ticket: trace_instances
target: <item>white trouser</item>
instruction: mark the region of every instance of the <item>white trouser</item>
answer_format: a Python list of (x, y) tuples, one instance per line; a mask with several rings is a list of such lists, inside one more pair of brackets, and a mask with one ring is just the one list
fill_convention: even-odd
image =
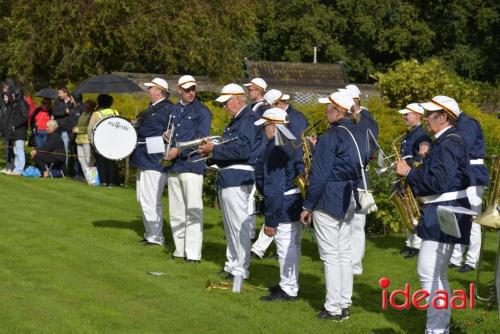
[(363, 271), (362, 261), (364, 256), (365, 248), (365, 232), (366, 214), (361, 214), (355, 213), (351, 223), (350, 236), (351, 240), (352, 258), (353, 275), (361, 275)]
[(416, 233), (413, 233), (407, 232), (406, 246), (412, 248), (416, 249), (420, 249), (420, 247), (422, 240)]
[(279, 284), (282, 290), (290, 296), (296, 297), (298, 293), (299, 287), (298, 281), (299, 275), (299, 266), (301, 243), (301, 236), (302, 228), (300, 222), (293, 222), (289, 223), (281, 223), (278, 225), (274, 239), (276, 243), (277, 251), (279, 259), (280, 277), (280, 282)]
[(167, 179), (167, 174), (152, 170), (144, 170), (138, 169), (137, 174), (136, 187), (137, 199), (141, 207), (144, 226), (145, 228), (144, 239), (151, 243), (164, 244), (165, 240), (163, 234), (163, 210), (162, 197)]
[(263, 258), (267, 249), (271, 244), (273, 240), (273, 238), (268, 236), (264, 233), (264, 225), (263, 225), (260, 231), (258, 238), (254, 243), (252, 246), (251, 251), (258, 255), (259, 257)]
[(203, 175), (192, 173), (168, 173), (168, 188), (169, 206), (170, 222), (175, 248), (174, 256), (179, 257), (184, 257), (190, 260), (200, 260), (202, 247), (203, 233), (203, 203), (202, 199)]
[(13, 149), (14, 155), (14, 171), (21, 173), (24, 171), (25, 163), (25, 161), (24, 140), (15, 140)]
[(432, 301), (435, 295), (436, 290), (445, 290), (450, 297), (450, 291), (447, 274), (448, 274), (448, 264), (453, 250), (454, 244), (448, 244), (435, 241), (423, 240), (421, 246), (418, 258), (418, 265), (417, 269), (420, 281), (421, 288), (427, 291), (430, 295), (426, 300), (429, 305), (427, 311), (426, 334), (435, 334), (448, 333), (451, 314), (451, 303), (447, 309), (437, 309), (432, 306)]
[(78, 144), (77, 146), (77, 150), (78, 160), (79, 162), (85, 177), (87, 183), (91, 184), (91, 176), (88, 169), (91, 165), (91, 151), (90, 144)]
[(251, 217), (249, 212), (250, 197), (253, 185), (251, 185), (224, 188), (218, 191), (219, 199), (227, 244), (226, 254), (227, 260), (224, 267), (225, 271), (234, 275), (240, 275), (246, 278), (250, 277), (248, 269), (250, 260), (251, 232)]
[(324, 262), (326, 289), (326, 299), (324, 308), (333, 315), (341, 314), (341, 309), (349, 307), (352, 303), (351, 299), (352, 295), (353, 285), (352, 257), (350, 231), (350, 222), (345, 220), (341, 221), (334, 218), (319, 209), (313, 212), (313, 217), (320, 258)]
[[(473, 221), (470, 236), (470, 244), (467, 251), (465, 262), (468, 265), (475, 268), (479, 259), (481, 244), (481, 226)], [(482, 197), (484, 190), (484, 186), (472, 186), (467, 188), (467, 192), (470, 204), (471, 204), (471, 210), (475, 211), (479, 217), (482, 211)], [(457, 266), (461, 266), (463, 259), (463, 255), (467, 246), (460, 244), (456, 244), (450, 262), (451, 263)]]

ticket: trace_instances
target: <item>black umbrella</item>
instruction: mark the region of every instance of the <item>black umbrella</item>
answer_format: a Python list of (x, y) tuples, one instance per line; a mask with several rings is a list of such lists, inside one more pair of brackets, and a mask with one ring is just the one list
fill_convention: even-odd
[(103, 74), (90, 77), (82, 83), (72, 92), (73, 94), (94, 93), (100, 93), (104, 94), (111, 93), (124, 93), (143, 92), (143, 90), (132, 81), (127, 78), (114, 75), (107, 74)]
[(46, 88), (39, 91), (35, 94), (35, 96), (45, 98), (53, 99), (57, 99), (58, 97), (58, 89)]

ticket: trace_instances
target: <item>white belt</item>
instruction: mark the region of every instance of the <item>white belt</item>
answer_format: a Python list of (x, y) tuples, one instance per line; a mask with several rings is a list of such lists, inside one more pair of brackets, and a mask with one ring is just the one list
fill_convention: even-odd
[(249, 165), (239, 164), (235, 164), (225, 167), (219, 169), (219, 171), (230, 169), (242, 170), (249, 171), (254, 171), (254, 167)]
[(480, 165), (484, 164), (484, 159), (471, 159), (470, 161), (470, 165)]
[(441, 202), (449, 201), (464, 198), (468, 197), (467, 196), (466, 190), (459, 190), (461, 191), (448, 192), (441, 194), (437, 195), (433, 195), (423, 196), (419, 197), (419, 200), (424, 204), (434, 203)]
[(300, 189), (296, 187), (294, 188), (293, 188), (285, 192), (284, 193), (285, 196), (288, 195), (298, 194), (301, 193)]

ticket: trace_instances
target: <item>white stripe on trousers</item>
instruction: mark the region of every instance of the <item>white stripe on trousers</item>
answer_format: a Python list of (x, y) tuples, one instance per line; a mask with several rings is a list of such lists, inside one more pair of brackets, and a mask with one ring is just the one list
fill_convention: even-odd
[(352, 303), (353, 279), (350, 231), (350, 222), (346, 220), (342, 221), (336, 219), (321, 210), (313, 211), (313, 217), (320, 258), (324, 262), (326, 289), (326, 299), (324, 304), (324, 308), (333, 315), (340, 315), (343, 308), (348, 308)]
[(144, 238), (151, 243), (164, 244), (165, 240), (163, 234), (163, 210), (162, 197), (167, 178), (167, 174), (152, 170), (143, 170), (139, 169), (137, 172), (136, 187), (137, 200), (141, 206), (143, 221), (145, 229)]
[(361, 214), (355, 213), (351, 224), (350, 233), (351, 243), (352, 257), (353, 275), (361, 275), (363, 271), (362, 261), (364, 256), (365, 250), (365, 232), (366, 214)]
[(433, 307), (431, 302), (436, 294), (436, 290), (445, 290), (450, 297), (450, 291), (447, 274), (448, 274), (448, 264), (453, 250), (454, 244), (448, 244), (435, 241), (423, 240), (421, 246), (418, 258), (418, 262), (417, 269), (420, 281), (421, 288), (427, 291), (430, 295), (426, 300), (429, 304), (427, 311), (426, 334), (437, 334), (448, 333), (451, 314), (451, 302), (447, 309), (437, 309)]
[(173, 255), (177, 257), (185, 257), (190, 260), (200, 260), (201, 256), (203, 235), (203, 203), (202, 199), (203, 175), (192, 173), (168, 173), (168, 188), (169, 208), (170, 222), (175, 248)]
[[(473, 221), (470, 236), (470, 245), (468, 246), (460, 244), (456, 244), (450, 262), (451, 263), (457, 266), (461, 266), (463, 259), (463, 255), (465, 252), (467, 246), (468, 248), (464, 263), (474, 268), (476, 268), (480, 253), (481, 243), (481, 226)], [(466, 189), (471, 206), (471, 210), (475, 211), (478, 216), (482, 213), (482, 197), (484, 190), (484, 186), (471, 186)]]
[(277, 228), (274, 238), (277, 247), (277, 251), (279, 259), (280, 277), (280, 282), (279, 284), (282, 290), (290, 296), (296, 297), (299, 290), (299, 265), (301, 245), (301, 236), (302, 228), (299, 222), (291, 222), (289, 223), (280, 223)]
[(226, 254), (227, 260), (224, 267), (225, 271), (234, 275), (240, 275), (246, 278), (250, 277), (248, 269), (250, 260), (251, 230), (251, 217), (248, 213), (251, 193), (253, 186), (251, 185), (240, 186), (224, 188), (218, 191), (219, 199), (227, 244)]

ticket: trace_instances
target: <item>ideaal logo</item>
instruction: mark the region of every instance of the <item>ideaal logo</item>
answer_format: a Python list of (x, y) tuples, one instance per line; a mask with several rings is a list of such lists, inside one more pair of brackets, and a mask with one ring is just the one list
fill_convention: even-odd
[(120, 122), (116, 121), (108, 121), (107, 124), (117, 129), (120, 129), (128, 131), (131, 130), (128, 128), (130, 127), (125, 124), (121, 124)]
[[(451, 298), (446, 290), (436, 290), (432, 300), (428, 300), (430, 293), (422, 288), (411, 293), (410, 284), (406, 282), (404, 289), (397, 289), (391, 292), (387, 290), (391, 283), (390, 279), (383, 277), (379, 280), (379, 285), (382, 289), (382, 309), (386, 310), (389, 304), (391, 308), (398, 310), (409, 310), (412, 306), (419, 310), (426, 310), (430, 305), (437, 309), (447, 309), (451, 303), (451, 309), (466, 309), (467, 307), (473, 309), (475, 306), (475, 287), (474, 283), (470, 283), (469, 288), (469, 292), (462, 290), (453, 290)], [(397, 296), (403, 296), (403, 304), (398, 304), (396, 300)]]

